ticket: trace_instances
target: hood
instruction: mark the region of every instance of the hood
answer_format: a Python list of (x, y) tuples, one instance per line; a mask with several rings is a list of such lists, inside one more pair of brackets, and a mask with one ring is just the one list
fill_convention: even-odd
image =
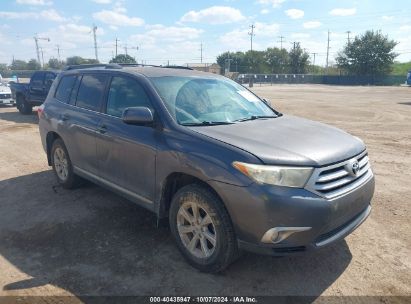
[(266, 164), (276, 164), (302, 166), (312, 166), (316, 167), (335, 163), (350, 158), (364, 151), (365, 147), (363, 142), (359, 139), (337, 128), (324, 124), (292, 116), (285, 115), (280, 117), (272, 119), (264, 119), (249, 121), (228, 125), (205, 126), (197, 127), (190, 127), (194, 131), (207, 136), (237, 147), (254, 155)]

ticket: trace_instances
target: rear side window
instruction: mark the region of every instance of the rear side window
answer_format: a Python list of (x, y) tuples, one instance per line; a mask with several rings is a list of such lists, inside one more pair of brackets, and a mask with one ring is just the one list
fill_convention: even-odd
[(102, 99), (104, 92), (105, 86), (107, 79), (107, 75), (84, 75), (81, 82), (78, 90), (77, 99), (76, 105), (79, 107), (95, 111), (99, 111), (100, 109)]
[(55, 94), (55, 98), (62, 102), (67, 103), (69, 102), (71, 92), (72, 92), (73, 87), (76, 80), (76, 76), (74, 75), (70, 75), (72, 76), (66, 76), (62, 77), (59, 84)]
[(129, 107), (147, 107), (152, 108), (149, 98), (145, 92), (142, 86), (135, 80), (130, 78), (124, 77), (116, 77), (118, 76), (112, 78), (112, 79), (108, 96), (107, 106), (106, 110), (107, 114), (118, 117), (121, 117), (124, 110)]

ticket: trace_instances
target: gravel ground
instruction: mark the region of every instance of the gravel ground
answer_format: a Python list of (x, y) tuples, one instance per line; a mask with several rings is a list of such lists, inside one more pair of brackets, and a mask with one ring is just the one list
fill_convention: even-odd
[(361, 138), (366, 142), (376, 178), (376, 189), (371, 216), (363, 225), (345, 240), (317, 252), (298, 257), (276, 258), (246, 254), (223, 273), (218, 275), (203, 274), (188, 266), (174, 245), (167, 228), (156, 228), (155, 217), (147, 211), (95, 185), (87, 185), (73, 191), (64, 190), (58, 186), (46, 160), (39, 138), (36, 115), (21, 116), (15, 108), (0, 107), (0, 296), (57, 295), (75, 295), (80, 298), (87, 295), (301, 295), (317, 297), (323, 295), (411, 296), (411, 231), (410, 227), (411, 173), (411, 87), (347, 87), (312, 85), (276, 85), (253, 88), (260, 96), (271, 99), (274, 106), (280, 111), (335, 125)]

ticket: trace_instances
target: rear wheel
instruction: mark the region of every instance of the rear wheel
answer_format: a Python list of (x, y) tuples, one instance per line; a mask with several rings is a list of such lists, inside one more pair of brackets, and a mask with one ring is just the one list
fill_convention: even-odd
[(51, 158), (53, 170), (55, 174), (60, 185), (66, 189), (70, 189), (76, 187), (80, 181), (80, 177), (74, 174), (73, 167), (66, 148), (62, 140), (59, 138), (53, 141), (51, 152)]
[(179, 190), (173, 198), (170, 209), (170, 227), (179, 249), (183, 255), (191, 265), (200, 270), (206, 272), (218, 272), (224, 270), (228, 265), (234, 261), (237, 256), (238, 252), (234, 231), (228, 214), (221, 201), (213, 192), (202, 186), (198, 185), (188, 185)]
[(17, 107), (20, 113), (24, 115), (27, 115), (32, 113), (33, 106), (28, 103), (24, 96), (20, 95), (18, 95), (17, 98)]

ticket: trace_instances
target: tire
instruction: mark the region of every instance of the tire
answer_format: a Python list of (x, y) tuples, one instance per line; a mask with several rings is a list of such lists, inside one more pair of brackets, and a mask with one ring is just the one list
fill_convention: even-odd
[[(232, 224), (229, 215), (222, 202), (217, 195), (201, 185), (194, 184), (182, 187), (173, 197), (170, 208), (170, 216), (169, 220), (171, 232), (181, 253), (192, 266), (203, 272), (215, 273), (222, 271), (232, 263), (237, 258), (238, 254), (237, 242)], [(197, 219), (204, 222), (204, 226), (195, 221), (194, 209), (197, 209)]]
[(51, 160), (53, 170), (58, 181), (61, 186), (66, 189), (72, 189), (78, 186), (81, 182), (81, 178), (74, 174), (73, 167), (67, 150), (65, 146), (63, 141), (59, 138), (53, 141), (53, 142), (50, 154)]
[(33, 106), (29, 104), (25, 98), (23, 96), (19, 95), (17, 97), (17, 107), (20, 113), (24, 115), (28, 115), (32, 113)]

